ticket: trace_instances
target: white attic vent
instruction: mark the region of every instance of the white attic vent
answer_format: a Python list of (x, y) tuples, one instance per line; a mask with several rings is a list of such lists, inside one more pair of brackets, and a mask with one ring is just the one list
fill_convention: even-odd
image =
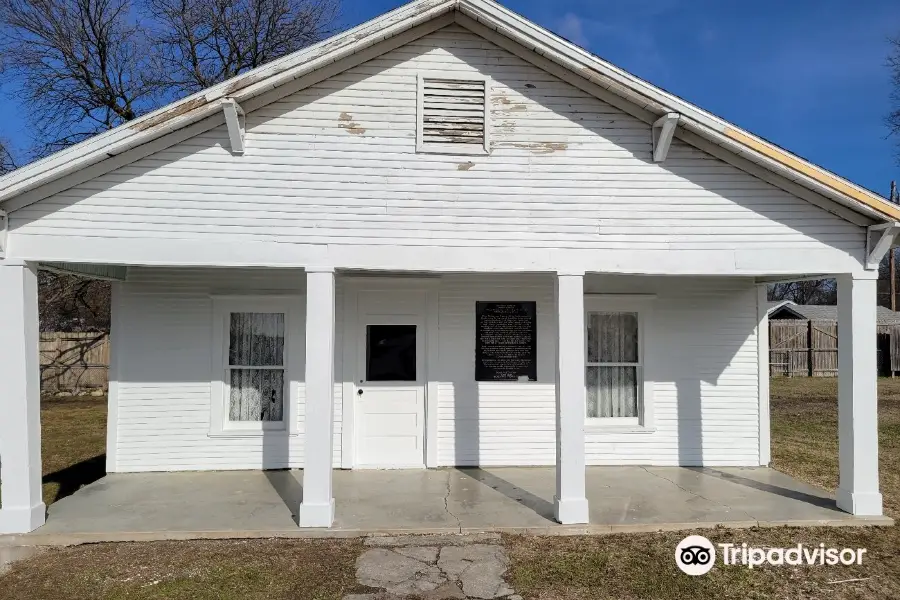
[(459, 154), (487, 154), (489, 150), (489, 82), (484, 78), (456, 79), (438, 75), (420, 75), (418, 82), (417, 141), (417, 151)]

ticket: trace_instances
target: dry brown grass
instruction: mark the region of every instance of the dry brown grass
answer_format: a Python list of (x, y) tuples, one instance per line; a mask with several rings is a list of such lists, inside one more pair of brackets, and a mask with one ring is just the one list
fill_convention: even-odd
[(107, 401), (105, 397), (89, 397), (46, 400), (42, 402), (41, 418), (43, 478), (43, 501), (48, 505), (63, 497), (70, 495), (81, 487), (105, 476), (106, 419)]
[[(50, 550), (13, 566), (8, 574), (0, 578), (0, 600), (159, 599), (224, 600), (281, 599), (292, 600), (340, 598), (359, 589), (355, 582), (355, 562), (363, 546), (356, 540), (226, 540), (119, 544), (99, 544)], [(45, 399), (42, 405), (43, 497), (48, 505), (105, 475), (106, 398)]]
[[(41, 426), (43, 487), (42, 492), (44, 503), (49, 505), (63, 497), (70, 495), (85, 485), (105, 476), (106, 416), (108, 403), (105, 397), (88, 397), (84, 398), (46, 399), (41, 402)], [(2, 503), (2, 489), (0, 489), (0, 503)]]
[[(900, 539), (894, 530), (843, 528), (780, 528), (744, 530), (725, 529), (685, 532), (556, 538), (512, 537), (505, 539), (511, 560), (511, 586), (527, 598), (546, 600), (591, 600), (752, 599), (786, 598), (851, 600), (900, 598), (900, 561), (897, 557)], [(741, 566), (717, 566), (706, 576), (692, 577), (684, 574), (675, 566), (674, 553), (676, 545), (689, 533), (704, 535), (714, 543), (745, 543), (757, 547), (790, 547), (800, 543), (813, 546), (824, 543), (829, 547), (867, 548), (866, 559), (862, 566), (766, 567), (750, 570)], [(830, 582), (864, 578), (860, 581), (837, 584)]]
[[(728, 541), (766, 547), (787, 547), (800, 543), (836, 547), (867, 548), (868, 553), (862, 566), (772, 567), (750, 570), (743, 567), (717, 567), (704, 577), (689, 577), (678, 570), (674, 562), (674, 549), (686, 532), (570, 538), (506, 538), (512, 561), (511, 576), (513, 587), (529, 598), (569, 600), (594, 599), (681, 599), (760, 598), (900, 599), (900, 527), (886, 528), (786, 528), (700, 532), (716, 543)], [(836, 487), (838, 479), (836, 379), (815, 378), (773, 379), (772, 386), (773, 467), (831, 491)], [(900, 379), (879, 381), (881, 485), (887, 514), (900, 517)], [(864, 579), (856, 582), (830, 583), (850, 579)]]
[[(831, 491), (838, 486), (838, 452), (836, 390), (838, 381), (833, 378), (777, 378), (772, 380), (772, 466), (785, 473)], [(881, 378), (879, 382), (879, 432), (880, 484), (884, 498), (886, 514), (900, 519), (900, 379)]]
[(355, 561), (362, 549), (360, 540), (230, 540), (210, 541), (102, 544), (50, 550), (15, 566), (9, 574), (0, 579), (0, 600), (84, 600), (100, 598), (112, 600), (143, 600), (156, 599), (189, 600), (311, 600), (338, 599), (349, 593), (366, 591), (355, 583)]

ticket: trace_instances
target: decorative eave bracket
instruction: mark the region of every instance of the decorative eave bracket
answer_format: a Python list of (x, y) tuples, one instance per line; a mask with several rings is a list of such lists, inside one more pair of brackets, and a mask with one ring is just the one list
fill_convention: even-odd
[(229, 136), (232, 153), (240, 155), (244, 153), (245, 143), (245, 114), (243, 110), (235, 100), (230, 98), (222, 99), (222, 105)]
[(652, 128), (653, 156), (653, 161), (657, 163), (665, 162), (677, 126), (681, 116), (679, 113), (672, 112), (663, 116), (653, 123)]
[(900, 230), (900, 222), (892, 222), (869, 226), (867, 229), (866, 244), (866, 253), (865, 268), (869, 270), (877, 270), (882, 260), (889, 250), (893, 247), (895, 239)]

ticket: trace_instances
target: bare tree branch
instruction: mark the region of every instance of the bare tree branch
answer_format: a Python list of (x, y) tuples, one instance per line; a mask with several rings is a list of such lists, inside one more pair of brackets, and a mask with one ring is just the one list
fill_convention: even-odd
[(20, 98), (29, 110), (39, 144), (32, 153), (39, 157), (129, 121), (174, 97), (203, 89), (297, 50), (332, 34), (339, 10), (339, 0), (139, 0), (142, 18), (129, 0), (0, 0), (0, 80), (21, 90)]
[(161, 83), (171, 90), (183, 93), (195, 92), (235, 76), (316, 42), (333, 33), (339, 10), (339, 0), (146, 0), (157, 26), (153, 34), (157, 72), (164, 74)]
[(19, 85), (23, 100), (30, 110), (41, 144), (35, 151), (38, 156), (54, 151), (135, 118), (155, 105), (158, 88), (153, 80), (147, 40), (133, 15), (130, 0), (0, 0), (0, 61), (6, 66), (2, 77)]
[[(131, 120), (174, 96), (200, 90), (318, 41), (332, 33), (340, 0), (143, 0), (144, 19), (135, 14), (130, 0), (0, 0), (0, 80), (21, 89), (20, 100), (27, 107), (39, 138), (34, 154), (39, 157)], [(109, 284), (43, 271), (39, 280), (41, 329), (71, 332), (109, 329)], [(0, 173), (16, 168), (9, 153), (0, 144)], [(150, 36), (146, 35), (148, 20), (154, 23)]]
[(17, 167), (11, 154), (8, 149), (2, 141), (0, 141), (0, 176), (1, 176), (16, 169)]
[(41, 270), (38, 276), (40, 331), (60, 331), (75, 332), (108, 331), (110, 322), (110, 284), (106, 282)]
[[(900, 133), (900, 37), (890, 39), (892, 48), (891, 53), (888, 58), (888, 66), (891, 72), (893, 86), (890, 98), (892, 109), (886, 118), (886, 122), (892, 134), (896, 134)], [(897, 152), (897, 160), (900, 164), (900, 152)]]
[(837, 303), (837, 295), (836, 282), (833, 278), (813, 281), (799, 281), (774, 284), (769, 287), (768, 296), (769, 301), (778, 301), (789, 300), (801, 305), (810, 304), (833, 305)]

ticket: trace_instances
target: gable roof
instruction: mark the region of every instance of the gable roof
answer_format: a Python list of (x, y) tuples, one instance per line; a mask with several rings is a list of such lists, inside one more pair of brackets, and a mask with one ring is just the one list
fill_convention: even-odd
[[(785, 310), (795, 315), (799, 318), (814, 321), (837, 321), (838, 317), (837, 309), (837, 305), (805, 305), (797, 304), (791, 301), (783, 301), (776, 303), (770, 303), (770, 307), (767, 312), (770, 316), (781, 310)], [(877, 325), (896, 325), (900, 324), (900, 312), (895, 312), (884, 306), (877, 306)]]
[[(679, 138), (723, 159), (741, 162), (740, 167), (760, 177), (775, 175), (779, 186), (814, 203), (816, 193), (850, 210), (838, 214), (859, 224), (900, 221), (900, 207), (873, 193), (780, 148), (622, 70), (489, 0), (416, 0), (378, 18), (193, 95), (16, 170), (0, 179), (0, 206), (11, 211), (123, 165), (203, 131), (202, 122), (221, 113), (223, 100), (232, 99), (250, 111), (276, 99), (272, 92), (328, 68), (343, 59), (372, 52), (379, 43), (411, 34), (413, 29), (432, 23), (436, 29), (455, 21), (510, 50), (509, 41), (534, 54), (531, 58), (556, 74), (649, 123), (667, 114), (677, 113)], [(66, 185), (68, 176), (81, 176), (81, 180)]]
[(793, 308), (798, 305), (792, 301), (788, 300), (782, 300), (784, 301), (768, 302), (767, 316), (771, 316), (778, 312), (785, 311), (791, 314), (795, 319), (805, 319), (806, 317)]

